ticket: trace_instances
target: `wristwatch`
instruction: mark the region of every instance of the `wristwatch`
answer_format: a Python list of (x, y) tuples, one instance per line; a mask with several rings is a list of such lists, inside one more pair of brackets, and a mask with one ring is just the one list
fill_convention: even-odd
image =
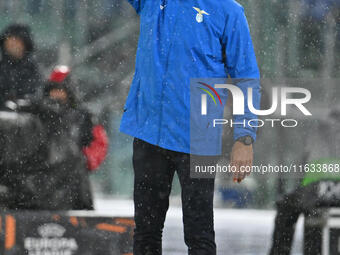
[(238, 138), (236, 141), (242, 142), (243, 144), (248, 146), (252, 144), (253, 144), (254, 140), (251, 136), (245, 136)]

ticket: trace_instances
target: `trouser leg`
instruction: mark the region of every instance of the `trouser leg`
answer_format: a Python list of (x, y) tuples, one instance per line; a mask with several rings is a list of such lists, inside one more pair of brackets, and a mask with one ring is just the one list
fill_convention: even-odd
[(134, 255), (162, 255), (162, 235), (166, 213), (169, 205), (169, 195), (171, 191), (171, 185), (174, 172), (169, 168), (168, 161), (164, 152), (165, 150), (137, 139), (135, 138), (133, 150), (133, 164), (135, 177), (134, 184), (135, 223), (136, 225), (134, 236)]
[(275, 220), (275, 225), (273, 233), (273, 241), (272, 246), (270, 251), (270, 255), (289, 255), (291, 251), (294, 234), (295, 230), (295, 226), (300, 214), (303, 212), (299, 205), (301, 202), (300, 196), (297, 191), (291, 194), (284, 197), (281, 201), (277, 202), (277, 214)]
[(176, 158), (176, 170), (178, 174), (182, 190), (182, 204), (184, 228), (184, 232), (185, 242), (188, 247), (189, 255), (216, 255), (215, 233), (214, 230), (213, 207), (214, 183), (214, 178), (206, 179), (190, 178), (190, 158), (188, 154), (182, 154)]

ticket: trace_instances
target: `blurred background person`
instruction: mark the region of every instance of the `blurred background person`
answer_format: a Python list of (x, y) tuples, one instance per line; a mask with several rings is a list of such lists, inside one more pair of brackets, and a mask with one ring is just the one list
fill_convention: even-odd
[[(274, 227), (270, 255), (287, 255), (291, 254), (295, 227), (300, 215), (304, 214), (305, 218), (313, 215), (317, 215), (317, 210), (321, 208), (340, 207), (340, 194), (332, 193), (332, 186), (336, 187), (340, 182), (340, 172), (333, 167), (339, 166), (340, 160), (338, 150), (340, 127), (340, 108), (331, 109), (328, 119), (318, 123), (318, 127), (309, 130), (309, 139), (305, 147), (304, 164), (307, 170), (302, 179), (301, 183), (295, 190), (283, 195), (276, 203), (277, 210)], [(309, 244), (304, 247), (304, 254), (321, 254), (321, 245), (316, 245), (318, 252)], [(304, 242), (318, 242), (317, 237), (313, 240), (306, 240), (306, 234)], [(325, 166), (329, 166), (326, 172)]]
[(42, 197), (41, 201), (46, 201), (47, 203), (40, 206), (40, 208), (49, 209), (75, 209), (79, 210), (84, 209), (93, 209), (92, 196), (86, 167), (82, 152), (83, 147), (89, 145), (92, 139), (92, 129), (93, 125), (89, 113), (83, 109), (77, 100), (75, 93), (70, 82), (69, 77), (61, 78), (61, 74), (68, 75), (68, 70), (65, 66), (60, 69), (56, 69), (52, 74), (49, 80), (45, 85), (44, 90), (43, 109), (40, 115), (47, 130), (49, 156), (48, 157), (49, 173), (45, 175), (46, 181), (44, 189), (49, 188), (45, 190), (38, 191), (39, 196), (47, 196), (46, 198)]
[(0, 37), (0, 49), (1, 53), (0, 70), (0, 96), (3, 100), (21, 98), (28, 94), (33, 94), (36, 92), (37, 88), (41, 86), (41, 76), (37, 65), (32, 56), (34, 49), (34, 44), (29, 26), (14, 24), (6, 28)]
[[(90, 114), (81, 104), (77, 97), (75, 87), (69, 76), (69, 70), (66, 66), (56, 67), (44, 88), (44, 92), (43, 109), (40, 115), (47, 130), (49, 158), (48, 157), (49, 173), (44, 175), (46, 178), (46, 186), (39, 193), (41, 201), (47, 201), (38, 209), (61, 210), (93, 210), (93, 205), (92, 194), (89, 179), (89, 170), (95, 170), (105, 158), (107, 145), (107, 139), (105, 130), (98, 131), (99, 127), (93, 125)], [(93, 151), (102, 151), (101, 155), (93, 155)], [(88, 160), (84, 157), (83, 151), (87, 151), (87, 156)]]
[(66, 66), (55, 68), (49, 80), (45, 85), (43, 98), (25, 109), (30, 113), (38, 117), (41, 123), (39, 132), (45, 134), (41, 141), (35, 141), (40, 144), (41, 149), (35, 153), (33, 162), (21, 160), (17, 163), (12, 163), (6, 170), (6, 185), (8, 189), (8, 197), (6, 207), (10, 209), (21, 210), (93, 210), (92, 194), (89, 179), (89, 170), (94, 170), (102, 163), (107, 153), (108, 141), (105, 130), (99, 125), (94, 126), (89, 112), (83, 108), (77, 98), (74, 88), (68, 76), (69, 70)]

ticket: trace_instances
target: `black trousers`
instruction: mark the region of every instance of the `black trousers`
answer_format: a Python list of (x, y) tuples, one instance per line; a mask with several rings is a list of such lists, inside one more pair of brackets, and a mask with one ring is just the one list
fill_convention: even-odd
[[(318, 186), (317, 182), (316, 184), (311, 184), (306, 187), (300, 187), (290, 193), (283, 196), (276, 204), (277, 208), (277, 212), (275, 220), (275, 224), (273, 234), (273, 238), (272, 245), (269, 255), (289, 255), (291, 252), (292, 244), (294, 236), (296, 224), (300, 215), (303, 214), (307, 217), (315, 214), (315, 209), (320, 206), (320, 201), (317, 194)], [(315, 254), (314, 252), (312, 253), (307, 249), (309, 245), (305, 245), (304, 250), (304, 254)]]
[(300, 192), (296, 191), (292, 193), (287, 195), (286, 195), (280, 200), (276, 203), (277, 207), (277, 212), (275, 220), (275, 224), (273, 234), (273, 238), (272, 245), (269, 255), (290, 255), (295, 229), (296, 222), (297, 222), (300, 215), (304, 212), (304, 208), (301, 207), (302, 201), (302, 197)]
[(169, 205), (169, 197), (171, 190), (173, 177), (175, 172), (178, 174), (182, 190), (181, 194), (183, 215), (185, 244), (188, 246), (188, 254), (193, 255), (216, 255), (216, 249), (213, 216), (213, 207), (214, 179), (194, 179), (190, 178), (190, 155), (183, 153), (171, 151), (150, 144), (135, 138), (133, 148), (133, 162), (135, 178), (134, 185), (135, 220), (136, 226), (134, 236), (134, 255), (162, 255), (162, 234), (166, 215)]

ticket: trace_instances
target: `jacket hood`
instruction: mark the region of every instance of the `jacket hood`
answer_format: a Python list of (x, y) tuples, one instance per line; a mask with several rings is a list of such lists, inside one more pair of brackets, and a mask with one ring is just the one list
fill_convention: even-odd
[(34, 50), (34, 45), (31, 33), (31, 29), (28, 26), (19, 24), (14, 24), (7, 27), (0, 36), (0, 48), (2, 53), (5, 54), (4, 47), (4, 43), (6, 39), (7, 38), (13, 36), (20, 38), (24, 43), (26, 50), (26, 52), (25, 57), (26, 57), (31, 54)]

